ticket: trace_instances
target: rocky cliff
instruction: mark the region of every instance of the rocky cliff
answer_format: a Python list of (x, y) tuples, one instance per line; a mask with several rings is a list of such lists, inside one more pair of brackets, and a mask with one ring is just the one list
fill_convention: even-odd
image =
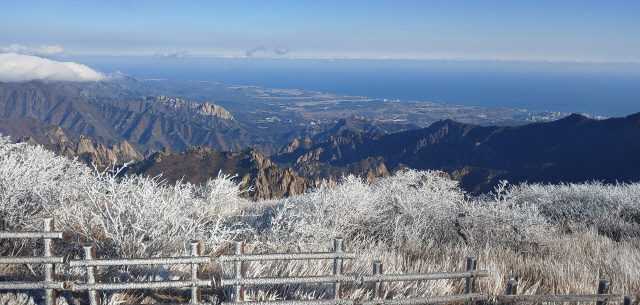
[[(22, 143), (39, 144), (61, 155), (71, 158), (75, 158), (89, 165), (94, 165), (100, 168), (106, 168), (142, 160), (143, 156), (139, 151), (126, 141), (113, 140), (104, 142), (99, 139), (91, 139), (84, 136), (69, 131), (65, 132), (62, 128), (48, 124), (36, 119), (10, 119), (0, 116), (0, 134), (11, 137)], [(13, 128), (6, 128), (6, 126), (13, 126)], [(25, 129), (20, 127), (30, 126)]]
[(164, 117), (170, 117), (182, 121), (196, 121), (206, 124), (212, 118), (224, 120), (229, 120), (235, 122), (233, 116), (224, 108), (211, 102), (200, 103), (190, 102), (182, 99), (174, 98), (170, 98), (163, 95), (155, 95), (151, 94), (143, 98), (140, 97), (133, 100), (124, 100), (114, 99), (106, 100), (108, 103), (123, 109), (139, 113), (149, 113)]
[(250, 188), (249, 196), (254, 199), (280, 198), (300, 194), (306, 192), (308, 188), (313, 186), (316, 182), (301, 177), (291, 168), (283, 169), (279, 167), (269, 159), (254, 149), (248, 148), (241, 151), (214, 151), (206, 146), (190, 147), (185, 153), (175, 153), (167, 149), (161, 150), (152, 154), (140, 162), (131, 165), (124, 169), (122, 173), (136, 174), (152, 176), (160, 175), (170, 183), (174, 183), (179, 180), (196, 184), (205, 182), (209, 179), (217, 177), (219, 173), (236, 176), (236, 181), (244, 188)]

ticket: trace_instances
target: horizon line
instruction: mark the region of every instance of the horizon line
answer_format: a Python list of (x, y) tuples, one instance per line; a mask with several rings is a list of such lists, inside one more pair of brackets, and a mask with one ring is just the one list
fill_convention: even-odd
[(640, 65), (640, 61), (609, 61), (575, 60), (527, 59), (480, 58), (448, 57), (438, 57), (400, 56), (396, 57), (388, 56), (277, 56), (273, 55), (255, 56), (249, 57), (241, 55), (207, 54), (188, 54), (184, 56), (176, 57), (155, 57), (155, 54), (84, 54), (80, 53), (72, 54), (68, 53), (54, 58), (61, 58), (79, 56), (108, 57), (136, 57), (153, 58), (157, 60), (178, 60), (182, 58), (216, 58), (239, 59), (284, 59), (299, 60), (303, 59), (318, 60), (406, 60), (429, 61), (474, 61), (479, 62), (483, 61), (490, 62), (510, 62), (533, 63), (575, 63), (598, 64), (633, 64)]

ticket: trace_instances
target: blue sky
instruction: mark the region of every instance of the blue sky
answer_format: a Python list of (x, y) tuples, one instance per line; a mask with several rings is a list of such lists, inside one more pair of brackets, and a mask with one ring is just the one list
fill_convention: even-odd
[(0, 50), (13, 44), (29, 49), (32, 56), (40, 46), (60, 46), (64, 51), (63, 55), (89, 55), (194, 56), (314, 57), (477, 59), (506, 60), (614, 62), (640, 62), (640, 1), (336, 1), (40, 1), (1, 0), (0, 5)]

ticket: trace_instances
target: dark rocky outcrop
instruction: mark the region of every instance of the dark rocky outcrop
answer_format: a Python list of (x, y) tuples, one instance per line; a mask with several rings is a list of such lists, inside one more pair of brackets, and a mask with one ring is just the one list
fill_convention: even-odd
[(241, 151), (215, 151), (205, 146), (190, 147), (185, 153), (175, 153), (165, 148), (150, 155), (142, 161), (131, 165), (123, 170), (122, 173), (145, 175), (154, 177), (160, 175), (170, 183), (174, 183), (179, 180), (196, 184), (205, 182), (209, 179), (217, 177), (219, 173), (227, 175), (235, 175), (242, 188), (249, 188), (253, 189), (247, 194), (254, 199), (280, 198), (303, 193), (316, 182), (301, 177), (291, 168), (283, 169), (279, 167), (269, 159), (254, 149), (248, 148)]

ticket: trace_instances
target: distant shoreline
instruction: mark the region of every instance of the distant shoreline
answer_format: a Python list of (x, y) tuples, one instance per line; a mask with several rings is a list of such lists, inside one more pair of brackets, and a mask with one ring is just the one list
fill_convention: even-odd
[(144, 57), (79, 57), (71, 59), (106, 73), (119, 71), (126, 75), (139, 78), (213, 81), (221, 84), (249, 86), (253, 85), (265, 88), (296, 89), (393, 100), (429, 102), (442, 104), (521, 109), (538, 109), (542, 111), (570, 113), (585, 113), (607, 117), (623, 117), (640, 111), (640, 68), (636, 71), (635, 65), (564, 62), (559, 63), (539, 62), (461, 61), (432, 60), (362, 60), (336, 59), (329, 62), (318, 59), (221, 58), (199, 57), (176, 58), (160, 60)]

